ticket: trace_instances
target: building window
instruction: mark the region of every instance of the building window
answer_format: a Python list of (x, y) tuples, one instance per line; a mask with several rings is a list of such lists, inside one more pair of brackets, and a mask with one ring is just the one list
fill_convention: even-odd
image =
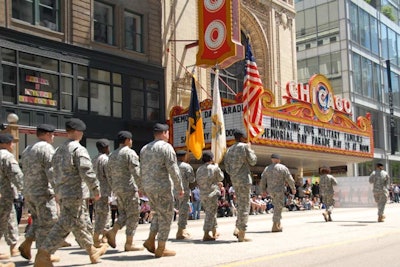
[(54, 31), (60, 31), (60, 7), (59, 0), (12, 0), (12, 16), (13, 18), (25, 21), (34, 25), (39, 25), (50, 29)]
[(130, 116), (132, 120), (139, 120), (156, 121), (161, 118), (160, 109), (161, 100), (160, 97), (160, 89), (158, 81), (151, 80), (147, 80), (140, 78), (131, 76), (127, 78), (127, 83), (130, 89), (131, 95), (131, 105)]
[(142, 27), (142, 16), (131, 12), (126, 11), (124, 12), (125, 24), (125, 48), (131, 50), (138, 52), (143, 52), (143, 47), (142, 42), (143, 38)]
[(114, 45), (114, 11), (112, 6), (96, 1), (94, 3), (94, 41), (103, 43), (111, 45)]
[(95, 115), (108, 116), (120, 118), (122, 117), (122, 97), (121, 78), (121, 74), (115, 73), (93, 68), (89, 69), (84, 66), (78, 66), (78, 110)]

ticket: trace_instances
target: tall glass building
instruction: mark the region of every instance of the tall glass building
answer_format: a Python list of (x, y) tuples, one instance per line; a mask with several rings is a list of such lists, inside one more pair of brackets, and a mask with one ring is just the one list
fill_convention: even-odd
[(296, 40), (298, 75), (298, 82), (306, 82), (315, 72), (328, 76), (335, 94), (351, 100), (353, 105), (353, 117), (364, 116), (370, 112), (374, 131), (374, 161), (358, 164), (349, 164), (353, 172), (347, 175), (368, 175), (374, 167), (374, 162), (383, 161), (395, 181), (400, 178), (400, 75), (400, 0), (296, 0)]

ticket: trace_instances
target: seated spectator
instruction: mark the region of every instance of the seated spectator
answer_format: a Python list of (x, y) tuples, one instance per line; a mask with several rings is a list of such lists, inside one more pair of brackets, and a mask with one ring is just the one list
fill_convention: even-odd
[(319, 197), (314, 197), (313, 200), (313, 209), (321, 209), (322, 204), (321, 203)]
[(273, 206), (271, 197), (267, 194), (266, 194), (264, 198), (264, 202), (266, 203), (266, 212), (268, 213), (272, 213), (273, 211), (274, 206)]
[(230, 207), (230, 203), (223, 197), (218, 200), (218, 208), (217, 217), (227, 217), (232, 216), (231, 210)]
[(295, 202), (292, 195), (289, 195), (286, 201), (285, 206), (288, 210), (289, 211), (294, 211), (298, 210), (298, 207)]
[(259, 213), (263, 214), (267, 212), (266, 211), (267, 205), (265, 201), (263, 200), (261, 195), (258, 195), (257, 199), (256, 197), (256, 202), (260, 204), (260, 206)]
[(300, 198), (296, 197), (294, 200), (294, 202), (296, 206), (296, 210), (304, 210), (304, 206), (303, 208)]
[(152, 217), (150, 205), (149, 206), (148, 201), (142, 201), (142, 203), (140, 209), (140, 219), (139, 223), (147, 223), (151, 222)]
[(251, 211), (250, 215), (256, 215), (260, 212), (261, 208), (261, 204), (257, 201), (257, 196), (253, 194), (250, 199)]
[(302, 202), (302, 206), (303, 206), (305, 210), (311, 210), (312, 205), (313, 206), (312, 202), (309, 197), (310, 196), (306, 195)]

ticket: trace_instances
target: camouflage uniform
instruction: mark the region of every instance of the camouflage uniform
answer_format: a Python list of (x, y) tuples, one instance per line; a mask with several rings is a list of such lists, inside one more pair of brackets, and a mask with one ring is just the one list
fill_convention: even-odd
[(51, 164), (52, 158), (54, 154), (54, 149), (52, 145), (45, 141), (39, 141), (34, 144), (27, 147), (23, 152), (21, 158), (21, 162), (24, 173), (24, 179), (25, 189), (23, 194), (25, 198), (25, 203), (32, 216), (32, 224), (30, 230), (26, 235), (26, 237), (32, 237), (36, 239), (37, 246), (40, 247), (45, 239), (47, 234), (56, 222), (58, 218), (57, 213), (57, 206), (54, 195), (54, 187), (53, 170)]
[(285, 183), (287, 183), (293, 192), (295, 189), (295, 184), (294, 180), (287, 167), (280, 163), (273, 163), (265, 168), (261, 176), (260, 187), (264, 192), (267, 185), (267, 190), (270, 195), (272, 199), (272, 203), (274, 207), (273, 218), (273, 222), (280, 225), (282, 209), (284, 205), (284, 201)]
[(147, 196), (148, 196), (151, 208), (155, 212), (151, 223), (150, 232), (154, 233), (158, 233), (158, 241), (167, 241), (174, 212), (174, 206), (173, 185), (177, 192), (183, 191), (183, 187), (175, 152), (172, 146), (168, 143), (162, 140), (154, 140), (143, 147), (140, 152), (141, 166), (141, 175), (143, 188)]
[(329, 174), (324, 174), (320, 176), (320, 181), (319, 186), (320, 190), (320, 194), (322, 197), (322, 202), (324, 203), (329, 214), (332, 212), (335, 203), (333, 186), (337, 185), (337, 181), (335, 177)]
[(378, 210), (378, 215), (380, 219), (384, 215), (384, 211), (387, 200), (389, 193), (388, 188), (390, 184), (390, 178), (388, 174), (385, 170), (376, 169), (376, 170), (372, 172), (369, 178), (369, 182), (374, 185), (373, 186), (373, 193), (376, 204), (377, 202)]
[(82, 182), (84, 181), (91, 190), (94, 196), (99, 196), (100, 192), (99, 183), (93, 170), (90, 157), (86, 148), (81, 145), (78, 141), (68, 140), (57, 149), (53, 157), (52, 164), (54, 170), (55, 184), (55, 190), (60, 202), (60, 218), (48, 234), (43, 244), (40, 248), (51, 254), (55, 252), (62, 244), (67, 235), (72, 231), (76, 239), (81, 246), (87, 249), (93, 246), (93, 240), (92, 235), (88, 229), (85, 216), (84, 209)]
[(106, 174), (106, 169), (108, 161), (108, 156), (103, 153), (99, 153), (92, 161), (94, 170), (98, 179), (100, 184), (101, 198), (94, 203), (95, 215), (95, 225), (94, 232), (98, 233), (102, 233), (110, 219), (110, 206), (108, 201), (108, 197), (111, 196), (111, 188), (108, 180)]
[[(23, 178), (23, 174), (13, 154), (5, 149), (0, 149), (0, 217), (0, 238), (3, 234), (8, 240), (7, 243), (13, 243), (8, 245), (13, 245), (16, 243), (15, 236), (18, 236), (18, 227), (14, 227), (17, 223), (16, 214), (13, 201), (14, 201), (14, 191), (12, 187), (12, 183), (18, 190), (22, 190)], [(11, 233), (8, 231), (12, 231)]]
[(205, 163), (199, 167), (196, 172), (196, 181), (199, 187), (200, 191), (200, 195), (202, 202), (202, 206), (205, 212), (205, 218), (203, 228), (204, 232), (208, 232), (213, 230), (217, 228), (217, 221), (218, 199), (219, 195), (214, 193), (217, 187), (218, 182), (223, 181), (224, 177), (223, 173), (217, 164)]
[(241, 142), (237, 142), (229, 148), (225, 156), (224, 161), (226, 171), (230, 176), (233, 187), (235, 189), (237, 205), (237, 213), (236, 228), (239, 230), (246, 230), (248, 219), (249, 212), (250, 208), (250, 194), (252, 183), (252, 177), (250, 167), (255, 165), (257, 161), (257, 157), (254, 151), (250, 148), (248, 144)]
[(107, 176), (113, 192), (118, 197), (118, 211), (119, 213), (118, 218), (114, 225), (116, 224), (121, 228), (126, 225), (126, 235), (130, 237), (134, 235), (139, 222), (140, 215), (138, 191), (138, 187), (141, 188), (140, 179), (140, 167), (138, 154), (128, 146), (122, 146), (110, 154), (107, 166)]
[(179, 200), (179, 210), (178, 227), (184, 229), (186, 228), (188, 216), (189, 214), (189, 200), (191, 189), (190, 191), (189, 185), (190, 183), (194, 183), (195, 181), (195, 176), (194, 171), (191, 165), (185, 162), (182, 162), (178, 161), (178, 165), (179, 167), (182, 180), (183, 187), (185, 192), (183, 197)]

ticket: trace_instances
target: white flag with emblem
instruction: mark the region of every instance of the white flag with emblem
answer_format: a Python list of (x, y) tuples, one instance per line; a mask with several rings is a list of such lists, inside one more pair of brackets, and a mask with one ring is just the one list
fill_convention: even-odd
[(211, 147), (211, 151), (214, 155), (214, 162), (219, 164), (222, 160), (226, 151), (226, 139), (225, 126), (222, 107), (220, 96), (219, 87), (219, 70), (216, 70), (215, 74), (213, 92), (213, 101), (211, 118), (212, 124), (212, 134)]

